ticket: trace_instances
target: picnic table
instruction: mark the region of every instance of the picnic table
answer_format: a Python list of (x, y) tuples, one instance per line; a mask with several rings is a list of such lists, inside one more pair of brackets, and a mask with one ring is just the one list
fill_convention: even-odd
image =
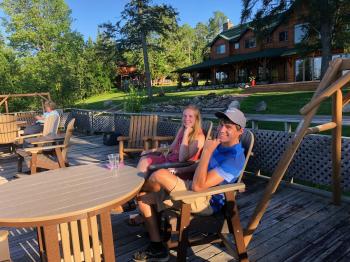
[[(137, 169), (129, 166), (125, 166), (119, 169), (117, 176), (113, 175), (112, 171), (101, 165), (81, 165), (44, 172), (9, 182), (0, 186), (0, 226), (13, 227), (37, 227), (39, 248), (41, 259), (56, 262), (74, 257), (74, 261), (101, 261), (103, 256), (103, 261), (115, 261), (115, 256), (110, 214), (111, 210), (123, 204), (133, 198), (140, 190), (144, 182), (144, 178), (137, 174)], [(98, 239), (101, 234), (102, 239)]]

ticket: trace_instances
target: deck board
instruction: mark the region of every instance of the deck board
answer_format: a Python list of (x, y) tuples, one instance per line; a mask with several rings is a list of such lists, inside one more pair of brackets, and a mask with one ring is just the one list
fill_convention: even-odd
[[(280, 186), (276, 194), (272, 199), (268, 208), (248, 248), (248, 254), (251, 261), (349, 261), (350, 257), (350, 205), (345, 203), (340, 206), (335, 206), (330, 203), (330, 199), (304, 191), (286, 186)], [(117, 261), (130, 261), (133, 253), (141, 248), (146, 247), (148, 243), (147, 234), (143, 227), (132, 227), (126, 226), (125, 221), (130, 213), (111, 215), (112, 220), (113, 235), (115, 242)], [(99, 163), (107, 160), (107, 154), (117, 152), (117, 146), (109, 147), (102, 145), (102, 136), (81, 136), (72, 138), (72, 146), (69, 153), (70, 165), (77, 165), (91, 163)], [(9, 239), (11, 255), (14, 262), (39, 261), (38, 249), (35, 230), (31, 228), (11, 228)], [(243, 179), (247, 186), (244, 193), (239, 194), (238, 199), (242, 224), (246, 225), (261, 195), (266, 184), (264, 180), (250, 176)], [(229, 255), (225, 247), (218, 244), (204, 245), (193, 247), (188, 251), (188, 261), (236, 261), (233, 257)], [(10, 180), (17, 173), (16, 158), (0, 152), (0, 176)], [(136, 165), (136, 159), (126, 158), (126, 164)], [(171, 251), (171, 261), (175, 261), (176, 251)]]

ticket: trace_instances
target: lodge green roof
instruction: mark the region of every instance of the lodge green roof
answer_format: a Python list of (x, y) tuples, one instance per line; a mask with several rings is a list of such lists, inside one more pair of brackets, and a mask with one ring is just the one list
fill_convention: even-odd
[[(208, 45), (208, 46), (212, 46), (215, 42), (217, 39), (222, 38), (231, 42), (237, 42), (240, 38), (246, 31), (246, 30), (250, 29), (254, 30), (254, 29), (251, 22), (246, 23), (240, 24), (222, 32), (215, 37)], [(272, 32), (285, 18), (288, 12), (284, 12), (275, 16), (271, 21), (267, 27)]]
[(175, 72), (183, 73), (187, 72), (191, 72), (202, 69), (209, 68), (212, 66), (231, 64), (237, 62), (267, 57), (274, 57), (283, 56), (283, 54), (289, 52), (290, 50), (291, 49), (283, 48), (275, 48), (271, 49), (267, 49), (260, 51), (244, 54), (240, 54), (234, 55), (219, 59), (213, 59), (209, 60), (183, 68), (176, 70)]

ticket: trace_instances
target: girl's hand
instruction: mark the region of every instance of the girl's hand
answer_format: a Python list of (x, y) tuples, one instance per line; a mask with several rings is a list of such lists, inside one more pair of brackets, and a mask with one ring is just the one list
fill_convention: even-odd
[(189, 135), (193, 130), (193, 128), (191, 127), (185, 127), (184, 134), (184, 136), (189, 136)]

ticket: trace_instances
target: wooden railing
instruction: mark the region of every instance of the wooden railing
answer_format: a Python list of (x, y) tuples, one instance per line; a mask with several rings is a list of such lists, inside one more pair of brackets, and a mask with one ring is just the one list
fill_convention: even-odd
[(7, 113), (9, 113), (9, 109), (8, 102), (10, 98), (15, 98), (34, 97), (40, 97), (41, 99), (43, 112), (44, 110), (44, 102), (50, 100), (51, 100), (51, 98), (50, 93), (46, 93), (48, 92), (44, 93), (37, 93), (19, 94), (14, 94), (0, 95), (0, 108), (3, 104), (4, 105), (6, 114)]

